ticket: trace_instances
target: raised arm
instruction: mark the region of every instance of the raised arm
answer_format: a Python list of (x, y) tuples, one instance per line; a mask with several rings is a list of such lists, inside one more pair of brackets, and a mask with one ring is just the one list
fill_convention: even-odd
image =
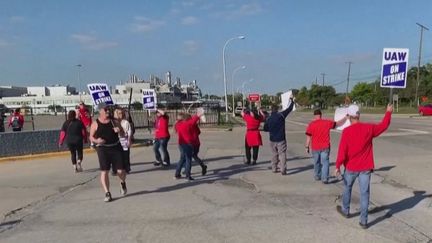
[(373, 137), (376, 137), (383, 133), (386, 129), (387, 130), (390, 124), (391, 119), (391, 115), (393, 111), (393, 106), (389, 104), (387, 107), (386, 112), (381, 122), (378, 124), (373, 125)]
[(283, 110), (281, 113), (285, 119), (292, 110), (293, 110), (294, 104), (294, 99), (292, 98), (290, 98), (290, 102), (291, 100), (289, 107), (288, 105), (287, 109)]

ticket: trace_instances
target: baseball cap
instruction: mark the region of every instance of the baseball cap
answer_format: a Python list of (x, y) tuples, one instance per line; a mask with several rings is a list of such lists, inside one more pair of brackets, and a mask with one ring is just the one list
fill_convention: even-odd
[(350, 105), (347, 110), (347, 114), (350, 116), (354, 117), (358, 117), (360, 114), (359, 110), (359, 106), (355, 105)]

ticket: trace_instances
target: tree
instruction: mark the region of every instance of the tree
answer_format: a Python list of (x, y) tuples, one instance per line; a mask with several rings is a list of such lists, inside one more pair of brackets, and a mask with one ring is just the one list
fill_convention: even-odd
[(133, 110), (142, 110), (143, 108), (143, 104), (141, 102), (137, 101), (136, 101), (132, 103), (131, 106)]
[(353, 88), (351, 92), (352, 100), (363, 104), (365, 103), (369, 103), (370, 104), (372, 100), (373, 90), (370, 85), (365, 82), (359, 82), (361, 83), (357, 83)]
[(321, 86), (314, 84), (311, 87), (308, 97), (311, 103), (315, 105), (316, 105), (322, 109), (326, 108), (330, 105), (333, 105), (334, 103), (333, 101), (336, 94), (334, 87), (330, 86)]
[(296, 102), (300, 105), (305, 106), (309, 106), (311, 104), (309, 98), (309, 90), (308, 92), (307, 87), (303, 86), (299, 91), (296, 97)]

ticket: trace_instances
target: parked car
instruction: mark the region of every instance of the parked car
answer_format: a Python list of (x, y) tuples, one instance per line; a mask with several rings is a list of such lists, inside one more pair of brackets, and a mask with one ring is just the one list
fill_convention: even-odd
[(432, 104), (426, 104), (428, 105), (419, 106), (418, 111), (421, 116), (432, 115)]

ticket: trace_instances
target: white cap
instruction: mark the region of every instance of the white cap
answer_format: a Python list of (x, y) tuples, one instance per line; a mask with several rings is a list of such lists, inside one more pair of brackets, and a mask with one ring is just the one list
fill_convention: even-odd
[(350, 116), (354, 117), (358, 117), (360, 115), (359, 108), (357, 105), (350, 105), (347, 110), (347, 114)]

